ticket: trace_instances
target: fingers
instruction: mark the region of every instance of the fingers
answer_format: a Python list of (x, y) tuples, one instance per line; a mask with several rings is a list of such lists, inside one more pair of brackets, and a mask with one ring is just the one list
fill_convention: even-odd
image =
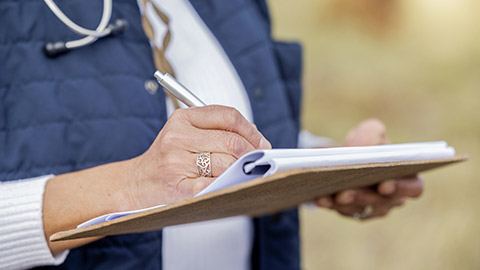
[(396, 190), (396, 184), (395, 180), (388, 180), (379, 184), (377, 188), (378, 193), (383, 195), (385, 196), (389, 196), (394, 194)]
[(355, 202), (354, 201), (356, 197), (356, 191), (352, 190), (344, 190), (346, 191), (339, 192), (335, 197), (335, 203), (342, 205), (347, 205), (353, 202)]
[(221, 153), (213, 153), (212, 152), (211, 157), (212, 177), (217, 177), (220, 175), (234, 163), (237, 159), (234, 157), (230, 155)]
[(423, 179), (419, 176), (416, 176), (402, 179), (385, 181), (378, 186), (378, 192), (383, 195), (394, 196), (404, 196), (414, 198), (419, 197), (423, 192)]
[(368, 216), (363, 218), (364, 219), (382, 216), (386, 215), (394, 207), (402, 205), (405, 201), (405, 197), (397, 196), (391, 197), (386, 197), (379, 194), (373, 190), (368, 188), (363, 189), (345, 190), (333, 196), (326, 196), (319, 198), (315, 201), (318, 206), (335, 210), (339, 213), (346, 216), (352, 217), (361, 213), (366, 209), (367, 205), (371, 206), (372, 211)]
[(331, 196), (325, 196), (323, 197), (317, 198), (315, 201), (316, 205), (320, 207), (327, 208), (331, 208), (335, 205), (334, 204), (333, 200)]
[(377, 206), (377, 208), (385, 206), (387, 207), (391, 205), (395, 205), (397, 202), (398, 197), (387, 197), (379, 195), (378, 193), (371, 189), (360, 189), (352, 192), (354, 195), (354, 200), (353, 202), (349, 204), (345, 204), (345, 206), (352, 205), (358, 205), (362, 206), (369, 205)]
[(195, 136), (191, 136), (189, 143), (190, 147), (189, 151), (197, 153), (204, 152), (217, 152), (222, 153), (229, 154), (237, 158), (239, 158), (245, 154), (256, 149), (252, 144), (243, 137), (235, 133), (226, 131), (214, 130), (208, 130), (196, 129), (190, 132), (195, 134)]
[[(256, 149), (272, 148), (270, 144), (257, 129), (255, 125), (251, 124), (235, 109), (223, 106), (208, 106), (198, 108), (180, 109), (175, 111), (168, 120), (148, 150), (138, 159), (138, 163), (135, 167), (135, 175), (138, 175), (136, 185), (139, 195), (148, 193), (150, 197), (155, 198), (159, 196), (167, 203), (190, 197), (202, 190), (212, 182), (216, 176), (220, 175), (241, 156)], [(210, 152), (210, 168), (213, 177), (199, 177), (196, 161), (197, 155), (203, 152)], [(154, 188), (147, 187), (142, 183), (151, 183)]]
[(210, 156), (211, 161), (212, 177), (199, 177), (198, 172), (196, 168), (196, 154), (189, 154), (188, 159), (192, 161), (187, 164), (189, 164), (187, 170), (190, 172), (186, 173), (187, 177), (178, 182), (176, 191), (177, 190), (179, 193), (177, 197), (181, 199), (186, 198), (192, 197), (201, 191), (205, 188), (227, 169), (237, 159), (230, 155), (221, 153), (212, 153)]
[[(362, 213), (367, 205), (369, 205), (372, 207), (372, 211), (369, 216), (364, 218), (370, 218), (374, 217), (383, 216), (387, 214), (393, 207), (399, 206), (403, 204), (405, 200), (403, 197), (385, 197), (380, 195), (373, 190), (369, 189), (361, 189), (353, 191), (349, 191), (354, 197), (353, 202), (346, 204), (341, 204), (337, 201), (342, 198), (336, 198), (337, 203), (333, 208), (343, 215), (349, 216), (353, 216), (356, 214)], [(339, 193), (336, 197), (341, 197)]]
[(175, 111), (175, 117), (181, 117), (188, 121), (193, 126), (200, 129), (215, 129), (233, 132), (243, 137), (257, 149), (267, 149), (271, 148), (271, 145), (257, 129), (243, 117), (239, 111), (233, 108), (224, 106), (212, 105), (213, 106), (199, 107), (194, 107)]
[(205, 177), (199, 177), (197, 178), (186, 178), (179, 182), (176, 189), (179, 193), (177, 197), (180, 199), (189, 198), (193, 197), (195, 195), (204, 189), (212, 182), (217, 178)]
[(160, 139), (162, 142), (162, 150), (169, 149), (174, 149), (181, 150), (192, 153), (213, 152), (226, 153), (238, 158), (251, 151), (255, 150), (256, 148), (242, 136), (232, 132), (217, 130), (207, 130), (199, 129), (189, 126), (185, 126), (180, 129), (173, 130), (166, 132), (161, 132)]
[(403, 205), (408, 197), (415, 198), (421, 195), (423, 191), (423, 179), (418, 175), (407, 178), (382, 182), (384, 183), (379, 184), (376, 190), (369, 188), (347, 190), (340, 192), (333, 196), (327, 196), (319, 198), (315, 201), (318, 206), (333, 209), (345, 216), (353, 216), (358, 215), (364, 211), (367, 205), (371, 206), (373, 210), (367, 218), (377, 217), (386, 215), (391, 209), (397, 206)]

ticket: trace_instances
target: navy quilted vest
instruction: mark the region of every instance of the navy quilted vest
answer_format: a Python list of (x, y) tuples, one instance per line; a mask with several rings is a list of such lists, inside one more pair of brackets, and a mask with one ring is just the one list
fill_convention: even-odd
[[(115, 0), (113, 7), (113, 18), (122, 17), (129, 21), (129, 29), (122, 35), (103, 39), (87, 47), (75, 50), (52, 60), (43, 56), (42, 47), (46, 41), (70, 40), (79, 38), (63, 25), (40, 0), (0, 0), (0, 180), (5, 181), (53, 173), (60, 174), (137, 156), (146, 150), (166, 121), (164, 93), (150, 94), (144, 88), (145, 81), (153, 79), (154, 67), (149, 43), (142, 31), (137, 3), (133, 0)], [(273, 147), (296, 147), (299, 119), (301, 50), (297, 44), (278, 43), (271, 40), (268, 12), (264, 0), (190, 0), (194, 7), (222, 45), (237, 71), (249, 95), (255, 121), (259, 129), (272, 143)], [(108, 237), (72, 251), (65, 262), (57, 269), (161, 269), (161, 231), (147, 233)], [(289, 211), (255, 219), (255, 241), (252, 256), (252, 269), (300, 269), (297, 210)], [(88, 28), (95, 28), (103, 9), (101, 1), (63, 0), (57, 4), (72, 20)]]

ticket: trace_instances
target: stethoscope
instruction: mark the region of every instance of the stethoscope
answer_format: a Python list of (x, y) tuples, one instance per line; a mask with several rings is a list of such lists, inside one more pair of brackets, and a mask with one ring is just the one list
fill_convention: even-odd
[(100, 23), (98, 25), (95, 30), (92, 30), (82, 27), (75, 23), (66, 16), (55, 3), (54, 0), (44, 0), (51, 11), (55, 14), (58, 19), (74, 32), (85, 37), (75, 40), (69, 41), (47, 42), (44, 48), (46, 55), (50, 57), (54, 57), (73, 49), (86, 46), (94, 42), (98, 39), (104, 37), (117, 34), (122, 32), (127, 28), (128, 24), (125, 19), (117, 19), (109, 24), (112, 12), (112, 0), (104, 0), (103, 12)]

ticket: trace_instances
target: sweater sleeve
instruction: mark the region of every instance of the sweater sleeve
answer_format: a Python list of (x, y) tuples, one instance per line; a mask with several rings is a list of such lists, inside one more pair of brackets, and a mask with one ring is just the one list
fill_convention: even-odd
[(336, 144), (334, 140), (330, 138), (318, 136), (311, 133), (307, 130), (304, 129), (299, 132), (298, 141), (298, 148), (319, 148), (334, 147)]
[(43, 197), (45, 186), (48, 180), (54, 177), (53, 175), (47, 175), (34, 178), (14, 181), (0, 182), (0, 269), (22, 269), (46, 265), (57, 265), (62, 264), (68, 254), (68, 250), (55, 256), (52, 255), (48, 246), (44, 235), (42, 215), (42, 209)]

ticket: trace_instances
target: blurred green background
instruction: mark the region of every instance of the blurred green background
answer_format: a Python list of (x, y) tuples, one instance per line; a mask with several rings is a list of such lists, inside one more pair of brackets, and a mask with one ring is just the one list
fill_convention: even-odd
[(303, 127), (318, 135), (330, 136), (340, 142), (349, 129), (365, 118), (377, 117), (386, 123), (393, 142), (445, 140), (459, 152), (471, 155), (468, 162), (425, 173), (425, 192), (423, 196), (390, 213), (386, 218), (364, 222), (358, 222), (330, 211), (301, 209), (303, 265), (305, 269), (480, 269), (480, 181), (476, 178), (480, 171), (478, 161), (480, 147), (480, 0), (269, 0), (274, 25), (273, 30), (277, 39), (300, 41), (304, 46), (304, 70)]

